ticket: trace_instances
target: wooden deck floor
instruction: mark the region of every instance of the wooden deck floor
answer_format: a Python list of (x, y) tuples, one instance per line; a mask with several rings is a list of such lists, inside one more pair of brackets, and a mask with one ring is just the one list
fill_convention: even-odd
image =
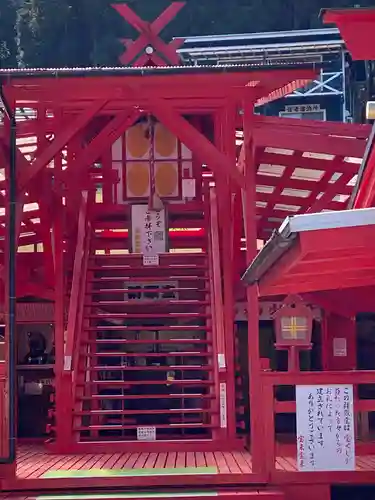
[[(291, 483), (309, 483), (313, 474), (298, 472), (295, 458), (279, 455), (276, 460), (274, 473), (266, 477), (253, 472), (251, 455), (248, 451), (197, 452), (133, 453), (124, 453), (60, 455), (47, 452), (43, 445), (22, 445), (18, 446), (16, 477), (5, 478), (1, 484), (4, 491), (42, 491), (78, 489), (86, 490), (105, 487), (109, 489), (122, 488), (133, 489), (146, 488), (167, 488), (184, 487), (191, 490), (202, 486), (211, 487), (241, 486), (246, 487), (269, 484), (274, 486)], [(343, 482), (375, 484), (375, 455), (370, 456), (358, 456), (356, 471), (347, 473), (341, 472), (336, 473), (334, 482), (338, 484)], [(314, 481), (328, 483), (332, 482), (332, 473), (318, 473), (313, 473)]]
[(22, 444), (18, 446), (16, 476), (3, 480), (2, 486), (5, 491), (24, 491), (68, 489), (116, 488), (152, 488), (181, 487), (216, 486), (260, 484), (265, 483), (265, 479), (253, 473), (251, 455), (248, 451), (197, 452), (133, 453), (111, 453), (60, 455), (49, 452), (41, 445), (30, 445)]
[(180, 475), (203, 474), (252, 474), (251, 454), (247, 452), (192, 452), (144, 453), (65, 455), (58, 455), (46, 453), (42, 447), (28, 446), (21, 446), (18, 453), (17, 464), (17, 478), (22, 479), (85, 478), (113, 476), (147, 476), (180, 474)]

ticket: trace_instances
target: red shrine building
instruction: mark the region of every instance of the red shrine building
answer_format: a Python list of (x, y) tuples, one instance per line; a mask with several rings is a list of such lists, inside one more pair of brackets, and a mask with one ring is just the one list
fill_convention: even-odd
[[(375, 364), (373, 287), (375, 283), (373, 242), (375, 161), (371, 126), (269, 117), (254, 114), (254, 107), (275, 100), (309, 84), (319, 70), (319, 64), (233, 65), (204, 67), (181, 65), (177, 51), (183, 40), (164, 42), (158, 34), (184, 6), (176, 1), (151, 24), (143, 22), (127, 5), (115, 5), (118, 12), (140, 32), (138, 40), (126, 41), (120, 67), (0, 70), (3, 121), (0, 127), (1, 196), (0, 221), (2, 327), (0, 339), (0, 498), (104, 498), (200, 497), (219, 496), (284, 500), (344, 498), (343, 488), (375, 487), (374, 404)], [(336, 23), (354, 59), (374, 59), (371, 38), (375, 21), (374, 9), (323, 12), (325, 23)]]

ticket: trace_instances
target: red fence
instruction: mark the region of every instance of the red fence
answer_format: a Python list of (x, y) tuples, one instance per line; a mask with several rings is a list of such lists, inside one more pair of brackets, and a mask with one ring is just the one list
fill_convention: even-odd
[[(271, 473), (275, 468), (276, 453), (275, 418), (276, 414), (285, 413), (295, 414), (296, 410), (296, 401), (277, 401), (275, 394), (275, 389), (282, 386), (313, 385), (321, 385), (352, 384), (354, 387), (354, 412), (357, 416), (365, 414), (369, 412), (375, 412), (375, 399), (360, 399), (358, 390), (360, 386), (370, 384), (375, 385), (375, 371), (332, 371), (330, 372), (302, 372), (298, 373), (278, 372), (263, 372), (262, 377), (264, 414), (265, 418), (264, 425), (264, 436), (265, 444), (264, 449), (267, 449), (268, 457), (268, 465)], [(358, 439), (356, 435), (356, 455), (375, 453), (375, 441), (365, 443)], [(297, 446), (294, 447), (296, 452)]]

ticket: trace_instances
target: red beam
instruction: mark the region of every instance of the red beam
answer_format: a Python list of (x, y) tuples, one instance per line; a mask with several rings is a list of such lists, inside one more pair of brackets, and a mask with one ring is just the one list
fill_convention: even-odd
[(321, 308), (326, 312), (337, 314), (341, 315), (345, 317), (352, 318), (357, 312), (357, 310), (348, 304), (343, 303), (337, 295), (337, 293), (333, 292), (333, 297), (327, 296), (327, 292), (319, 292), (315, 293), (311, 293), (303, 294), (303, 299), (307, 302), (315, 305)]
[(231, 162), (230, 158), (226, 155), (222, 153), (202, 134), (184, 118), (165, 100), (157, 99), (153, 99), (150, 103), (150, 109), (160, 121), (190, 149), (202, 163), (207, 165), (212, 171), (218, 175), (224, 176), (226, 175), (234, 181), (239, 187), (244, 187), (244, 177)]
[[(311, 76), (307, 79), (299, 79), (286, 83), (281, 83), (274, 89), (270, 89), (266, 91), (265, 95), (257, 100), (256, 105), (259, 106), (273, 101), (284, 97), (293, 93), (294, 91), (304, 87), (317, 75), (317, 72), (311, 71)], [(265, 85), (264, 87), (266, 88), (269, 86)]]
[(254, 139), (257, 146), (270, 147), (283, 149), (296, 150), (305, 152), (334, 155), (346, 156), (358, 158), (362, 158), (365, 150), (366, 142), (361, 140), (343, 137), (323, 136), (313, 134), (299, 133), (291, 133), (280, 130), (276, 133), (271, 129), (268, 130), (259, 128), (254, 131)]
[(337, 9), (327, 10), (323, 12), (323, 20), (324, 24), (336, 24), (339, 29), (346, 46), (354, 60), (375, 60), (375, 48), (373, 42), (373, 36), (375, 29), (375, 8), (355, 9)]
[[(176, 51), (183, 43), (183, 39), (178, 39), (174, 40), (168, 45), (158, 36), (165, 26), (170, 23), (184, 6), (186, 2), (173, 2), (161, 15), (151, 24), (144, 21), (126, 4), (113, 4), (112, 7), (116, 9), (120, 15), (132, 25), (140, 34), (139, 38), (133, 42), (125, 41), (126, 51), (120, 58), (120, 62), (125, 65), (129, 65), (139, 56), (141, 57), (136, 60), (135, 65), (141, 66), (146, 65), (151, 60), (158, 66), (162, 66), (166, 63), (173, 65), (178, 65), (180, 61), (179, 56)], [(146, 46), (150, 46), (159, 53), (156, 58), (154, 53), (148, 54), (145, 52)], [(160, 54), (164, 59), (158, 58)]]
[[(106, 149), (110, 148), (113, 143), (130, 127), (134, 124), (141, 114), (139, 110), (131, 110), (120, 114), (113, 118), (85, 148), (79, 153), (68, 167), (63, 173), (62, 180), (66, 180), (67, 186), (73, 187), (74, 185), (81, 184), (82, 179), (86, 179), (89, 172), (88, 169), (101, 155)], [(81, 186), (82, 189), (90, 186)]]
[(32, 178), (36, 176), (41, 170), (53, 160), (54, 156), (60, 152), (66, 145), (105, 105), (107, 101), (103, 100), (92, 105), (72, 121), (69, 126), (64, 126), (61, 131), (52, 142), (47, 145), (38, 155), (35, 161), (26, 168), (22, 168), (19, 170), (18, 181), (18, 187), (19, 191), (23, 191)]
[(369, 145), (371, 148), (370, 154), (368, 155), (363, 176), (364, 177), (360, 180), (360, 184), (353, 204), (353, 208), (368, 208), (374, 206), (375, 202), (375, 137), (372, 138), (373, 144)]
[[(340, 178), (333, 183), (327, 183), (324, 190), (323, 194), (319, 199), (315, 199), (315, 202), (308, 208), (307, 212), (312, 213), (321, 211), (326, 208), (332, 202), (336, 195), (343, 194), (343, 192), (348, 186), (348, 184), (352, 178), (352, 174), (343, 173)], [(329, 178), (326, 180), (329, 181)]]
[[(33, 136), (37, 133), (37, 119), (28, 119), (23, 121), (17, 122), (17, 138)], [(45, 127), (46, 133), (54, 133), (56, 125), (56, 120), (53, 118), (45, 118)]]
[(338, 272), (320, 277), (316, 276), (305, 277), (297, 282), (293, 276), (293, 280), (283, 280), (270, 284), (266, 284), (260, 283), (260, 292), (261, 296), (281, 295), (308, 293), (330, 290), (339, 290), (347, 288), (354, 288), (364, 286), (375, 286), (375, 274), (365, 271), (361, 274), (356, 271), (355, 273), (350, 275), (346, 273)]
[(371, 132), (371, 125), (365, 124), (351, 124), (335, 122), (312, 120), (304, 120), (270, 116), (256, 115), (254, 127), (263, 127), (275, 129), (283, 129), (286, 131), (292, 131), (331, 136), (354, 137), (367, 140)]
[[(305, 190), (309, 191), (313, 190), (318, 186), (320, 181), (312, 181), (297, 179), (289, 178), (287, 184), (283, 187), (299, 190)], [(272, 176), (261, 173), (260, 174), (258, 170), (257, 175), (257, 185), (270, 186), (279, 186), (280, 177)], [(352, 191), (352, 187), (348, 186), (345, 186), (340, 194), (350, 194)], [(325, 184), (328, 185), (328, 178)], [(323, 188), (323, 184), (321, 187)], [(262, 192), (262, 196), (264, 195)], [(303, 200), (303, 198), (300, 199)]]

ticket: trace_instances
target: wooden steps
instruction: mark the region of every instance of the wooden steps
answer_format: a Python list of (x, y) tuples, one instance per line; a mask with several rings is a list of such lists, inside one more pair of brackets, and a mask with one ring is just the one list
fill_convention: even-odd
[(95, 238), (89, 263), (83, 311), (83, 327), (80, 346), (77, 346), (79, 355), (73, 423), (73, 430), (82, 442), (120, 439), (126, 441), (137, 440), (138, 429), (145, 426), (154, 429), (156, 440), (181, 439), (211, 439), (213, 430), (218, 426), (219, 405), (214, 370), (211, 305), (209, 281), (209, 261), (207, 253), (187, 254), (162, 254), (158, 266), (144, 266), (141, 255), (129, 254), (99, 255), (95, 254)]

